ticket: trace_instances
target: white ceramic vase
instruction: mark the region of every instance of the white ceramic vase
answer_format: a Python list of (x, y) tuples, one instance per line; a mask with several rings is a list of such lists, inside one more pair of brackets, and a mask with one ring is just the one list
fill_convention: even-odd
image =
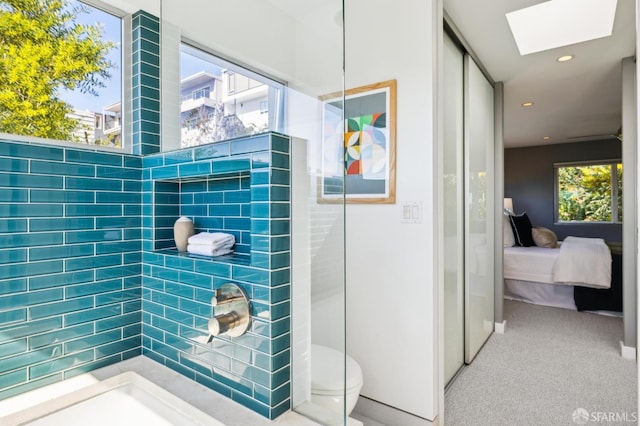
[(183, 216), (176, 220), (174, 227), (174, 240), (178, 251), (183, 252), (187, 251), (188, 239), (190, 236), (194, 235), (194, 225), (192, 220), (185, 216)]

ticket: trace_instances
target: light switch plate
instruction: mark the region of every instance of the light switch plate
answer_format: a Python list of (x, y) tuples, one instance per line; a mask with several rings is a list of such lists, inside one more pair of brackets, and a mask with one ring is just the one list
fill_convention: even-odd
[(402, 203), (401, 204), (402, 211), (401, 216), (401, 223), (410, 224), (415, 224), (422, 223), (422, 217), (423, 213), (422, 208), (422, 201), (407, 201)]

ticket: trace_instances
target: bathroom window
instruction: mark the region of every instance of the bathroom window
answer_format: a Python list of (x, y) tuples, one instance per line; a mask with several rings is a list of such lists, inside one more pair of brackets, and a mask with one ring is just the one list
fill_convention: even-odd
[(122, 61), (121, 47), (122, 35), (122, 19), (78, 0), (63, 0), (58, 2), (28, 2), (28, 6), (13, 2), (0, 2), (0, 79), (3, 83), (3, 95), (0, 99), (0, 133), (73, 142), (89, 145), (122, 147), (120, 120), (121, 109)]
[(623, 170), (622, 163), (618, 161), (603, 161), (594, 163), (587, 163), (559, 164), (555, 165), (556, 171), (556, 194), (557, 216), (558, 222), (606, 222), (621, 223), (623, 215), (622, 208), (622, 182)]
[(181, 96), (180, 115), (181, 147), (187, 147), (270, 131), (282, 131), (284, 111), (284, 88), (283, 84), (182, 42), (180, 52), (180, 90)]

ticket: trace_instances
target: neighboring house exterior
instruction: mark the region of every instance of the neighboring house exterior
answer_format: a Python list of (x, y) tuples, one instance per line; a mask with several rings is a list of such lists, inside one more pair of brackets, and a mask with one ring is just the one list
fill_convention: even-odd
[(268, 125), (268, 86), (242, 75), (233, 72), (223, 71), (222, 76), (202, 71), (184, 78), (181, 82), (181, 146), (185, 147), (267, 131)]
[(72, 136), (72, 140), (75, 142), (87, 144), (95, 144), (97, 140), (102, 138), (104, 135), (102, 131), (103, 127), (103, 123), (102, 114), (87, 110), (79, 110), (75, 109), (66, 116), (79, 122)]
[(230, 71), (223, 71), (224, 90), (222, 99), (225, 106), (225, 112), (228, 114), (235, 114), (246, 126), (255, 128), (254, 133), (267, 130), (268, 124), (268, 97), (269, 89), (267, 85), (251, 79), (246, 76)]
[(181, 103), (180, 107), (181, 113), (181, 124), (183, 128), (192, 129), (196, 127), (197, 115), (200, 110), (203, 114), (203, 118), (208, 118), (208, 114), (213, 112), (222, 95), (222, 81), (220, 77), (208, 72), (202, 71), (189, 76), (181, 80), (180, 94), (181, 98)]
[[(193, 74), (181, 80), (180, 90), (181, 102), (180, 106), (181, 146), (185, 147), (268, 131), (269, 116), (268, 112), (269, 86), (238, 73), (225, 70), (219, 75), (203, 71)], [(73, 134), (73, 142), (121, 147), (122, 120), (121, 101), (103, 107), (102, 113), (76, 110), (68, 116), (80, 122)]]
[(72, 141), (74, 142), (92, 145), (98, 145), (121, 147), (121, 103), (117, 102), (104, 108), (102, 113), (86, 110), (79, 110), (75, 109), (67, 116), (79, 122), (72, 136)]
[(103, 108), (102, 119), (103, 117), (103, 129), (104, 139), (109, 143), (107, 145), (121, 147), (122, 145), (121, 141), (122, 125), (121, 102), (117, 102)]

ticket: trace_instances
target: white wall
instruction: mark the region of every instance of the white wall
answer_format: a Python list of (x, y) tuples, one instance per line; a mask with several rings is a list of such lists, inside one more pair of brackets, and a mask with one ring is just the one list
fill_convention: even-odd
[(141, 9), (156, 16), (160, 16), (161, 2), (160, 0), (81, 0), (85, 3), (90, 4), (117, 15), (121, 12), (131, 14)]
[(342, 29), (338, 18), (341, 13), (341, 0), (325, 0), (321, 2), (314, 0), (246, 0), (231, 2), (212, 2), (208, 0), (82, 0), (114, 13), (133, 13), (142, 9), (181, 29), (183, 36), (210, 49), (235, 63), (248, 66), (288, 83), (289, 87), (303, 91), (313, 97), (340, 90), (342, 81)]
[[(629, 348), (637, 348), (636, 334), (637, 312), (636, 304), (637, 272), (636, 255), (635, 250), (638, 245), (637, 226), (637, 197), (623, 197), (623, 210), (626, 219), (622, 223), (623, 237), (623, 252), (622, 256), (623, 272), (623, 306), (624, 326), (623, 345)], [(622, 160), (624, 165), (623, 186), (626, 194), (637, 194), (637, 140), (636, 103), (636, 65), (635, 58), (630, 57), (622, 59), (622, 125), (623, 131)], [(623, 357), (627, 351), (623, 349)]]
[[(395, 2), (380, 0), (348, 0), (346, 8), (346, 87), (351, 88), (390, 79), (397, 79), (397, 203), (393, 205), (348, 205), (346, 221), (347, 239), (347, 352), (357, 360), (364, 371), (363, 396), (432, 420), (436, 414), (434, 387), (436, 372), (434, 367), (436, 334), (434, 322), (436, 306), (434, 211), (434, 179), (435, 155), (433, 98), (434, 94), (434, 28), (436, 24), (432, 1), (406, 0)], [(401, 224), (401, 205), (407, 201), (418, 201), (423, 203), (422, 224)]]
[(167, 151), (179, 149), (181, 145), (181, 131), (180, 112), (181, 104), (180, 81), (180, 41), (181, 31), (179, 27), (166, 22), (163, 22), (161, 30), (161, 70), (161, 144), (161, 151)]
[(340, 2), (336, 0), (320, 2), (313, 1), (263, 0), (243, 0), (239, 2), (212, 2), (208, 0), (189, 0), (185, 1), (163, 1), (162, 6), (162, 18), (181, 27), (183, 36), (204, 45), (234, 62), (247, 65), (285, 81), (293, 88), (303, 88), (314, 97), (322, 94), (323, 90), (339, 88), (341, 80), (341, 56), (340, 29), (333, 16), (340, 10)]
[(290, 153), (292, 181), (296, 182), (291, 188), (291, 212), (293, 219), (291, 225), (291, 260), (292, 268), (291, 273), (292, 291), (291, 318), (295, 319), (291, 325), (292, 334), (291, 345), (291, 358), (292, 370), (295, 375), (291, 388), (292, 398), (292, 404), (294, 408), (310, 399), (311, 385), (310, 351), (311, 339), (311, 263), (310, 249), (311, 245), (310, 224), (310, 201), (311, 186), (307, 174), (307, 141), (300, 139), (293, 139)]

